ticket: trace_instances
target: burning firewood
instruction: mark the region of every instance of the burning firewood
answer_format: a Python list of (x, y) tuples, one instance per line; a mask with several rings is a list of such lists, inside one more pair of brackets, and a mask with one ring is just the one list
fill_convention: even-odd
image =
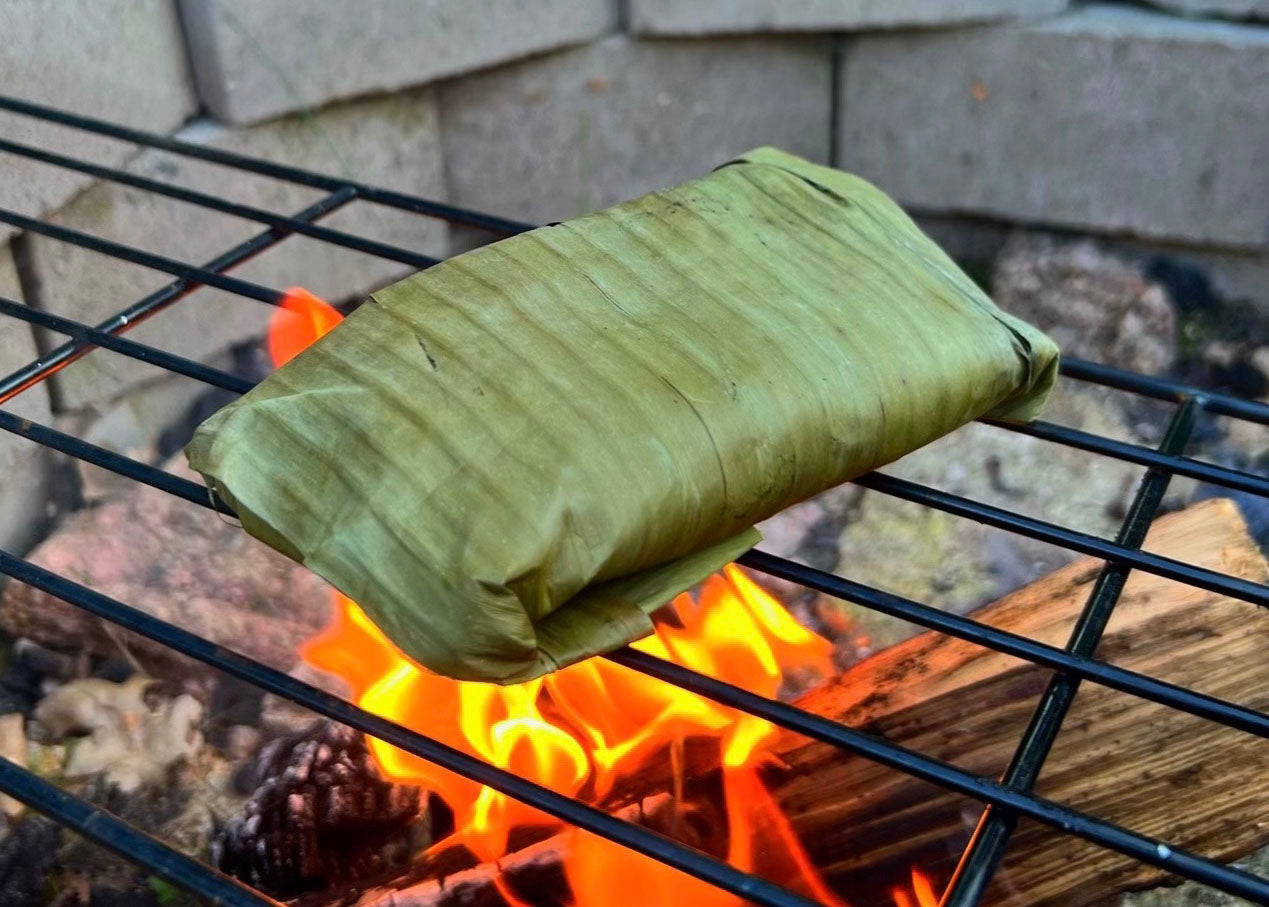
[[(1257, 738), (1094, 684), (1084, 684), (1039, 782), (1038, 794), (1219, 859), (1234, 859), (1269, 841), (1263, 818), (1269, 811), (1269, 753)], [(914, 865), (944, 883), (979, 813), (978, 805), (891, 770), (787, 733), (774, 746), (783, 764), (763, 774), (766, 785), (811, 860), (834, 890), (847, 893), (852, 907), (892, 903), (891, 887), (906, 882)], [(797, 705), (986, 776), (1000, 775), (1051, 672), (937, 633), (925, 633), (852, 667), (828, 685), (798, 700)], [(1098, 654), (1118, 665), (1262, 710), (1269, 707), (1269, 673), (1263, 669), (1269, 628), (1254, 606), (1140, 572), (1132, 575)], [(1089, 905), (1121, 890), (1159, 883), (1162, 871), (1025, 821), (1019, 828), (990, 898), (997, 903), (1020, 891), (1028, 905)], [(559, 903), (559, 890), (534, 888), (576, 845), (575, 833), (563, 833), (494, 862), (469, 868), (440, 882), (425, 881), (394, 892), (367, 895), (361, 907), (445, 907), (508, 903), (500, 889), (532, 905)], [(1269, 570), (1232, 502), (1214, 499), (1157, 521), (1146, 544), (1151, 551), (1263, 583)], [(975, 619), (1051, 644), (1063, 644), (1102, 564), (1085, 558), (978, 611)], [(717, 765), (700, 756), (686, 758), (685, 780), (676, 784), (666, 759), (653, 759), (605, 799), (612, 810), (653, 793), (710, 783)]]

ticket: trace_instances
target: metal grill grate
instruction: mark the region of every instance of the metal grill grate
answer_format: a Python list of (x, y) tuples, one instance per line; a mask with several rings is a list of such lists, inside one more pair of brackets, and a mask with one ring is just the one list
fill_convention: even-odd
[[(979, 801), (986, 809), (943, 902), (951, 907), (977, 904), (1003, 856), (1018, 817), (1026, 817), (1179, 875), (1256, 902), (1269, 903), (1269, 880), (1215, 862), (1030, 793), (1081, 682), (1090, 681), (1255, 735), (1269, 738), (1269, 715), (1091, 658), (1131, 571), (1137, 569), (1266, 607), (1269, 587), (1140, 550), (1173, 474), (1269, 498), (1268, 478), (1183, 456), (1200, 410), (1269, 426), (1269, 406), (1076, 359), (1063, 361), (1062, 375), (1175, 404), (1162, 441), (1154, 450), (1047, 422), (999, 427), (1148, 468), (1114, 542), (878, 472), (855, 480), (866, 488), (1101, 559), (1105, 562), (1065, 649), (1051, 646), (760, 551), (750, 551), (739, 560), (746, 567), (1055, 670), (1002, 780), (996, 781), (628, 648), (607, 656), (611, 661)], [(329, 194), (288, 217), (2, 139), (0, 150), (257, 222), (268, 229), (199, 267), (0, 209), (0, 222), (172, 275), (174, 281), (92, 327), (0, 297), (0, 313), (68, 336), (67, 342), (0, 381), (0, 405), (100, 347), (238, 394), (251, 389), (250, 381), (120, 336), (205, 285), (275, 306), (281, 292), (225, 273), (294, 233), (420, 268), (436, 263), (429, 256), (319, 225), (320, 219), (356, 199), (509, 235), (531, 226), (396, 192), (192, 144), (0, 96), (1, 110), (325, 191)], [(561, 795), (366, 711), (294, 678), (5, 552), (0, 552), (0, 572), (216, 668), (532, 805), (568, 823), (595, 833), (761, 905), (807, 905), (807, 899), (666, 838)], [(217, 904), (256, 905), (277, 903), (14, 764), (0, 758), (0, 790), (182, 888)], [(229, 513), (203, 486), (1, 410), (0, 428), (204, 507)]]

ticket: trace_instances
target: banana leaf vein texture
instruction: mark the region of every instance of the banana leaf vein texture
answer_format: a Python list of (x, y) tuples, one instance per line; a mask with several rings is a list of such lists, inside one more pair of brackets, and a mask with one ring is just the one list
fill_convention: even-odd
[(1035, 417), (1055, 378), (1059, 351), (1043, 333), (999, 310), (887, 196), (857, 177), (763, 147), (695, 181), (462, 254), (376, 293), (337, 328), (199, 428), (187, 451), (191, 464), (238, 514), (246, 531), (314, 570), (355, 601), (406, 654), (430, 670), (462, 680), (518, 683), (649, 634), (652, 611), (757, 543), (755, 523), (802, 499), (889, 462), (983, 414), (1019, 421)]

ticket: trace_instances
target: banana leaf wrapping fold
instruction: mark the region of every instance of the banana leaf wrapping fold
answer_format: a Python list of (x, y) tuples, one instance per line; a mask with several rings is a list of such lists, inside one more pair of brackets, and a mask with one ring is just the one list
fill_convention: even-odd
[(1044, 334), (999, 310), (882, 192), (860, 178), (761, 148), (699, 180), (463, 254), (380, 291), (336, 329), (200, 427), (187, 452), (191, 463), (255, 536), (313, 569), (356, 602), (406, 654), (433, 671), (463, 680), (523, 681), (647, 635), (652, 611), (756, 543), (754, 524), (791, 504), (897, 458), (983, 414), (1018, 420), (1034, 417), (1055, 378), (1058, 350)]

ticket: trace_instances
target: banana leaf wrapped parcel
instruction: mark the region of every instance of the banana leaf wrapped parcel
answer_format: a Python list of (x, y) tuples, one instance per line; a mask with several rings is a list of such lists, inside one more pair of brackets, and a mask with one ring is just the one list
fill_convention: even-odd
[(376, 293), (333, 331), (201, 426), (188, 449), (189, 460), (253, 535), (314, 570), (354, 601), (407, 655), (434, 672), (465, 680), (518, 683), (651, 633), (650, 613), (756, 543), (755, 523), (804, 498), (887, 463), (979, 416), (1033, 419), (1055, 379), (1059, 351), (1043, 333), (1001, 311), (879, 189), (853, 176), (764, 147), (692, 182), (462, 254)]

